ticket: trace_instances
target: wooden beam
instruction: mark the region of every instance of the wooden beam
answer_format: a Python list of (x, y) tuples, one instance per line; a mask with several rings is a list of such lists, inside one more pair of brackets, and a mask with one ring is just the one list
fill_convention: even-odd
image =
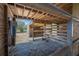
[[(53, 19), (58, 19), (61, 18), (60, 14), (59, 16), (58, 15), (55, 15), (56, 17), (49, 17), (49, 16), (47, 16), (48, 13), (46, 13), (44, 11), (42, 11), (43, 12), (41, 16), (39, 16), (39, 18), (38, 18), (39, 20), (42, 19), (43, 20), (44, 19), (44, 20), (49, 20), (50, 21), (49, 19), (53, 20)], [(26, 17), (28, 17), (33, 10), (32, 8), (30, 8), (31, 9)], [(24, 8), (24, 6), (18, 5), (18, 4), (15, 5), (18, 7), (19, 6), (20, 7), (21, 6), (21, 8)], [(29, 9), (28, 7), (25, 7), (25, 9)], [(36, 15), (33, 15), (31, 19)], [(35, 10), (39, 11), (40, 10), (34, 9)], [(34, 13), (37, 14), (37, 13)], [(44, 13), (44, 14), (43, 14)], [(54, 14), (53, 15), (54, 15)]]
[(3, 4), (0, 4), (0, 6), (3, 10), (4, 9)]
[(32, 11), (34, 9), (31, 9), (27, 15), (27, 19), (28, 17)]
[(14, 14), (12, 10), (8, 4), (6, 4), (9, 9), (8, 12), (10, 10), (13, 17)]
[(44, 13), (43, 16), (42, 15), (40, 19), (42, 19), (46, 17), (47, 15), (47, 13)]
[[(16, 36), (16, 32), (15, 34), (13, 33), (12, 40), (12, 45), (15, 46)], [(13, 22), (12, 20), (13, 24), (13, 30), (14, 31), (15, 28), (16, 30), (15, 26), (16, 28), (16, 17), (13, 17)]]
[[(45, 22), (45, 20), (33, 19), (25, 17), (19, 16), (18, 17), (18, 18), (25, 19), (30, 19), (34, 21), (35, 22), (40, 23), (38, 22), (43, 23), (51, 23), (51, 22), (46, 20)], [(17, 17), (17, 15), (14, 15), (14, 17)]]
[(32, 18), (33, 18), (37, 15), (39, 11), (37, 11), (33, 16), (32, 14)]
[(61, 8), (67, 4), (64, 3), (62, 3), (57, 7)]
[(14, 6), (15, 12), (17, 16), (16, 18), (18, 18), (19, 14), (19, 12), (15, 3)]
[(25, 6), (24, 6), (22, 14), (22, 18), (24, 16), (25, 8)]
[(49, 15), (51, 14), (47, 14), (47, 16), (42, 19), (46, 19), (50, 21), (51, 19), (52, 21), (54, 17), (52, 16)]
[(13, 17), (13, 13), (8, 4), (5, 5), (8, 7), (8, 12), (10, 12)]
[(5, 50), (5, 56), (8, 56), (8, 9), (6, 5), (4, 5), (4, 18), (5, 24), (4, 22), (5, 26), (5, 29), (4, 27), (5, 31), (4, 30), (5, 33), (5, 42), (4, 40), (5, 48), (4, 46)]
[[(23, 4), (21, 7), (21, 4), (16, 4), (17, 7), (23, 8)], [(26, 7), (24, 8), (27, 9), (33, 9), (33, 8), (32, 8), (28, 7), (30, 8)], [(34, 10), (41, 11), (39, 10), (38, 10), (34, 8), (34, 9)], [(47, 13), (43, 11), (40, 12), (43, 12), (45, 14)], [(11, 4), (9, 5), (13, 5), (15, 4)]]
[(15, 15), (14, 12), (13, 12), (11, 7), (9, 6), (11, 5), (8, 5), (13, 15)]
[(43, 12), (39, 17), (38, 15), (38, 19), (39, 19), (46, 13)]
[(43, 14), (43, 12), (39, 11), (39, 14), (41, 15), (35, 17), (39, 19), (39, 16), (40, 18)]
[(32, 32), (33, 42), (34, 40), (34, 25), (32, 25)]

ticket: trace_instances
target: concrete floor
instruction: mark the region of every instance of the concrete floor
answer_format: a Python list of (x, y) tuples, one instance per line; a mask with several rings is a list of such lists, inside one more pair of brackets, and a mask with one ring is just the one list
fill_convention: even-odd
[(53, 53), (58, 50), (63, 48), (65, 45), (65, 43), (60, 43), (54, 39), (45, 40), (39, 39), (35, 41), (32, 41), (24, 43), (17, 44), (11, 52), (10, 50), (11, 53), (10, 54), (17, 56), (47, 56)]

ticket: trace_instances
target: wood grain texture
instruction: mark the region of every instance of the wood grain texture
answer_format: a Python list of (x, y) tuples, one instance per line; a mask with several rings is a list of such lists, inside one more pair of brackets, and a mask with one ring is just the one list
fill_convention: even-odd
[(5, 39), (4, 34), (5, 34), (4, 31), (4, 10), (1, 6), (0, 4), (0, 56), (3, 55), (4, 55), (4, 37)]

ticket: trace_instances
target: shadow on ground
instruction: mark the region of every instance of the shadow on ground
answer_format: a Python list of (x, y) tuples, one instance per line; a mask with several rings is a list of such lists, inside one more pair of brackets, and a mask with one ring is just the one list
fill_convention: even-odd
[(10, 52), (14, 54), (12, 55), (19, 56), (46, 56), (50, 55), (50, 54), (55, 52), (57, 50), (64, 47), (64, 45), (59, 43), (52, 40), (47, 40), (49, 41), (43, 40), (39, 40), (41, 39), (35, 41), (31, 41), (26, 43), (17, 44), (14, 49), (14, 51)]

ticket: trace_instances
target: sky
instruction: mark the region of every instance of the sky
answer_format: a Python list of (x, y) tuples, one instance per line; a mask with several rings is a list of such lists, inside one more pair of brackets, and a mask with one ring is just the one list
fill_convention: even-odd
[[(18, 19), (21, 21), (25, 23), (25, 25), (29, 25), (32, 24), (32, 20), (28, 19)], [(17, 19), (16, 18), (16, 20), (17, 20)]]

